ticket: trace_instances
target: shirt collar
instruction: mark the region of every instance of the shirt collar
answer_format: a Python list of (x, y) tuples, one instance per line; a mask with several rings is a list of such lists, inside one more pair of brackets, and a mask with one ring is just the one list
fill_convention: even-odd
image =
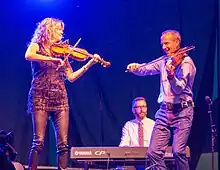
[[(147, 120), (147, 117), (143, 117), (145, 118), (140, 121), (143, 123)], [(135, 119), (138, 124), (139, 122), (139, 120), (137, 119)]]

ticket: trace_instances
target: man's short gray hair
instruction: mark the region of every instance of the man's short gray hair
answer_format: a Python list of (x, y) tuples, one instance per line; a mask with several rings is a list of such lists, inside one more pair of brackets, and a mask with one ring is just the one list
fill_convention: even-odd
[(179, 32), (175, 30), (167, 30), (163, 32), (162, 31), (161, 37), (162, 37), (166, 34), (170, 33), (171, 34), (177, 39), (181, 42), (181, 37)]

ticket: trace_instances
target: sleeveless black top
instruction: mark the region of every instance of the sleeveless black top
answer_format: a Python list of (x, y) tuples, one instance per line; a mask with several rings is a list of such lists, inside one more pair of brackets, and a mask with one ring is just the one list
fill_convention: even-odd
[[(51, 111), (68, 110), (68, 101), (67, 94), (64, 82), (65, 78), (64, 69), (61, 69), (57, 70), (57, 65), (50, 61), (44, 61), (38, 62), (32, 61), (31, 63), (32, 75), (33, 79), (32, 80), (31, 87), (29, 91), (28, 100), (28, 113), (33, 113), (40, 110), (43, 111)], [(48, 53), (44, 50), (44, 48), (39, 44), (40, 49), (38, 53), (49, 57)]]

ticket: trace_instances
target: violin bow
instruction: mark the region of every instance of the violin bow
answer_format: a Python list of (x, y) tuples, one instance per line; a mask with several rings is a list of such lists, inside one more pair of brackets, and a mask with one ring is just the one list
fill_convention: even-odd
[[(145, 63), (139, 66), (138, 69), (141, 68), (145, 67), (146, 65), (154, 63), (159, 61), (165, 58), (167, 56), (165, 55), (164, 55), (160, 57), (159, 58), (147, 63)], [(195, 49), (195, 46), (187, 46), (183, 48), (182, 47), (181, 51), (177, 52), (177, 55), (180, 54), (184, 53), (191, 50)], [(128, 68), (125, 72), (130, 72)]]

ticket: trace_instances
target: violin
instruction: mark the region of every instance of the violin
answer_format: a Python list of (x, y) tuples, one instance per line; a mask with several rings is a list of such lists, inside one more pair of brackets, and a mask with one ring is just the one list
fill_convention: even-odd
[[(51, 45), (50, 50), (51, 54), (57, 57), (63, 56), (65, 57), (69, 57), (74, 60), (79, 61), (84, 61), (90, 57), (90, 58), (94, 58), (94, 55), (93, 55), (89, 53), (85, 49), (79, 48), (69, 45), (67, 40), (63, 42), (53, 43), (55, 44)], [(112, 64), (110, 62), (106, 61), (105, 60), (101, 58), (99, 61), (103, 67), (108, 67)]]
[(176, 53), (171, 56), (170, 60), (168, 60), (169, 64), (171, 65), (171, 69), (173, 70), (182, 63), (183, 59), (187, 56), (185, 54), (186, 52), (191, 50), (195, 48), (195, 46), (189, 46), (179, 49)]
[[(176, 53), (171, 56), (167, 62), (167, 64), (168, 62), (171, 68), (171, 71), (175, 70), (176, 67), (181, 64), (183, 60), (186, 56), (185, 54), (186, 52), (191, 50), (195, 48), (195, 46), (187, 46), (183, 48), (180, 48)], [(146, 65), (155, 63), (156, 62), (163, 60), (165, 56), (163, 56), (159, 58), (155, 60), (154, 60), (151, 62), (143, 64), (136, 69), (139, 69), (144, 68)], [(131, 72), (128, 68), (125, 72)]]

